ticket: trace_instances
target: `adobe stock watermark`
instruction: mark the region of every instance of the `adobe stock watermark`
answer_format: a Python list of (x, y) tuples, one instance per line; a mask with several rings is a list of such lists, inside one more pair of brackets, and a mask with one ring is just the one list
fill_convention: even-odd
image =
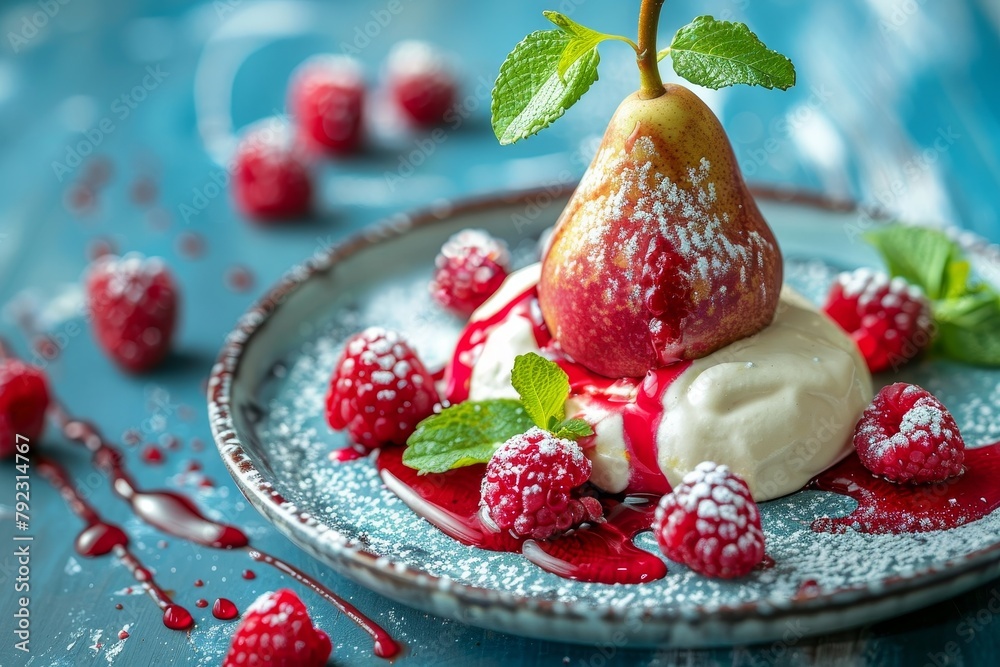
[(898, 31), (919, 11), (921, 6), (927, 0), (900, 0), (894, 3), (883, 19), (879, 20), (879, 30), (884, 35)]
[(345, 55), (358, 56), (374, 42), (378, 39), (385, 29), (401, 14), (405, 11), (406, 7), (413, 0), (388, 0), (383, 6), (370, 11), (368, 15), (370, 19), (360, 24), (356, 25), (349, 41), (342, 41), (339, 46), (341, 52)]
[(523, 235), (535, 225), (537, 220), (554, 204), (556, 200), (568, 193), (568, 185), (573, 182), (573, 173), (566, 169), (559, 172), (555, 178), (546, 182), (541, 186), (540, 191), (528, 198), (523, 209), (512, 214), (510, 218), (515, 230), (519, 235)]
[(756, 174), (758, 170), (769, 162), (770, 158), (779, 152), (787, 139), (795, 130), (801, 127), (811, 119), (813, 115), (833, 97), (833, 93), (823, 84), (811, 87), (809, 97), (786, 114), (773, 120), (770, 126), (770, 132), (759, 148), (748, 149), (739, 158), (740, 166), (744, 176), (751, 177)]
[(809, 630), (800, 619), (786, 621), (785, 629), (780, 638), (767, 645), (756, 647), (738, 647), (734, 648), (733, 665), (748, 665), (752, 667), (767, 667), (787, 658), (790, 651), (808, 634)]
[(156, 90), (170, 74), (157, 65), (146, 66), (144, 75), (136, 85), (121, 94), (112, 101), (109, 108), (110, 113), (102, 118), (90, 129), (84, 132), (79, 140), (66, 146), (63, 160), (53, 160), (51, 164), (54, 174), (60, 183), (83, 163), (84, 158), (92, 154), (117, 128), (116, 122), (124, 122), (152, 92)]
[[(882, 188), (874, 192), (874, 199), (881, 211), (892, 211), (896, 202), (908, 193), (911, 184), (919, 179), (937, 163), (962, 137), (950, 126), (937, 128), (935, 139), (932, 144), (903, 163), (901, 170), (902, 176), (894, 178)], [(877, 223), (868, 209), (863, 207), (859, 210), (858, 219), (845, 228), (848, 240), (853, 243), (867, 232)]]
[(945, 667), (953, 665), (963, 664), (962, 655), (962, 644), (970, 644), (980, 634), (985, 631), (995, 632), (993, 625), (1000, 610), (1000, 588), (992, 588), (990, 592), (990, 596), (985, 605), (975, 612), (966, 614), (955, 626), (955, 632), (961, 641), (950, 640), (943, 645), (941, 651), (931, 651), (926, 654), (926, 661), (922, 667)]
[(404, 181), (411, 176), (434, 155), (440, 146), (448, 141), (451, 132), (458, 131), (480, 107), (484, 102), (490, 99), (493, 83), (480, 75), (474, 91), (452, 105), (443, 116), (444, 126), (435, 128), (430, 134), (416, 139), (412, 142), (413, 149), (399, 155), (397, 168), (393, 171), (384, 171), (384, 179), (391, 193)]
[[(237, 166), (235, 154), (228, 163), (211, 171), (206, 182), (193, 188), (191, 199), (178, 205), (177, 211), (184, 223), (188, 224), (206, 210), (211, 203), (227, 190)], [(287, 137), (291, 126), (290, 119), (285, 113), (275, 110), (270, 117), (253, 124), (253, 131), (245, 133), (243, 141), (266, 146), (281, 142)]]
[(232, 14), (243, 4), (243, 0), (215, 0), (213, 3), (213, 8), (217, 16), (220, 21), (225, 20), (228, 16)]
[(50, 23), (71, 0), (37, 0), (34, 5), (37, 9), (25, 14), (21, 19), (19, 28), (16, 32), (12, 30), (8, 32), (7, 38), (13, 52), (17, 54), (45, 29)]

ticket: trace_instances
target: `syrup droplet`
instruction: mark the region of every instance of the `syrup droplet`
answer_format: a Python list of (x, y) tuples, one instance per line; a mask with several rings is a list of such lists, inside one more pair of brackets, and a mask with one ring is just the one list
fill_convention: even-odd
[(252, 580), (256, 578), (256, 574), (250, 569), (245, 569), (242, 573), (242, 578), (246, 580)]
[(204, 608), (208, 606), (208, 602), (205, 598), (201, 598), (197, 600), (196, 599), (195, 605), (200, 608)]
[(191, 260), (199, 258), (204, 254), (205, 248), (205, 242), (203, 237), (199, 234), (195, 232), (184, 232), (178, 238), (178, 243), (180, 254), (186, 258)]
[(191, 628), (194, 624), (193, 618), (189, 612), (181, 606), (174, 604), (170, 604), (165, 609), (163, 615), (163, 622), (166, 627), (175, 630), (185, 630)]
[(121, 610), (123, 609), (123, 605), (121, 603), (117, 603), (115, 606), (116, 611), (117, 610)]
[(221, 620), (231, 620), (237, 617), (239, 614), (237, 607), (233, 602), (225, 598), (218, 598), (215, 602), (212, 610), (213, 616)]
[(97, 196), (93, 189), (85, 185), (72, 185), (65, 195), (64, 202), (68, 209), (72, 212), (79, 215), (91, 213), (96, 209)]
[(44, 334), (34, 337), (33, 347), (37, 354), (47, 361), (51, 361), (57, 358), (60, 352), (59, 346), (55, 342), (50, 336)]
[(143, 448), (141, 456), (143, 461), (149, 464), (156, 465), (161, 464), (164, 459), (164, 455), (161, 449), (155, 445), (150, 444)]
[(147, 205), (151, 203), (156, 199), (157, 193), (157, 188), (156, 184), (151, 178), (145, 177), (141, 177), (132, 183), (130, 190), (131, 199), (135, 203), (141, 205)]
[(124, 532), (117, 526), (101, 522), (97, 522), (88, 526), (77, 536), (75, 547), (79, 554), (89, 558), (102, 556), (112, 552), (117, 547), (127, 547), (128, 539)]
[(200, 579), (196, 579), (193, 585), (196, 587), (200, 587), (204, 586), (204, 582)]
[(123, 630), (119, 631), (118, 636), (120, 640), (124, 640), (128, 638), (130, 636), (128, 632), (127, 631), (123, 629)]
[(253, 274), (246, 268), (241, 266), (233, 266), (226, 272), (225, 281), (228, 288), (235, 292), (245, 292), (252, 288), (254, 281)]

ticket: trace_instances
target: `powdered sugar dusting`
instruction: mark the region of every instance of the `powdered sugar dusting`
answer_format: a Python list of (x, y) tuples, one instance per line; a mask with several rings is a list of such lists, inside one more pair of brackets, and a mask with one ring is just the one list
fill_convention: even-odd
[[(457, 325), (444, 315), (435, 320), (426, 316), (435, 310), (422, 284), (409, 288), (387, 289), (315, 335), (291, 356), (287, 375), (270, 379), (261, 392), (264, 417), (256, 428), (261, 441), (266, 443), (276, 488), (303, 511), (349, 537), (363, 538), (367, 549), (386, 558), (385, 563), (404, 564), (452, 581), (539, 600), (608, 608), (624, 613), (647, 609), (708, 610), (746, 603), (759, 603), (775, 609), (786, 608), (806, 579), (816, 580), (820, 593), (843, 587), (881, 587), (887, 577), (908, 575), (993, 545), (1000, 530), (1000, 513), (953, 530), (910, 535), (843, 533), (815, 533), (808, 527), (816, 517), (847, 515), (857, 504), (851, 499), (830, 493), (804, 492), (760, 505), (767, 554), (776, 564), (733, 583), (708, 579), (670, 562), (668, 576), (656, 582), (624, 586), (580, 583), (546, 573), (517, 554), (485, 551), (461, 545), (418, 518), (382, 482), (372, 462), (366, 459), (331, 465), (325, 457), (330, 448), (344, 446), (343, 436), (329, 432), (323, 415), (326, 384), (347, 336), (375, 322), (401, 330), (421, 351), (432, 350), (439, 361), (457, 335)], [(903, 368), (900, 379), (924, 386), (949, 406), (970, 447), (1000, 439), (1000, 387), (995, 372), (925, 359)], [(816, 301), (823, 299), (839, 268), (813, 262), (792, 261), (786, 261), (786, 280)], [(660, 553), (650, 533), (639, 536), (636, 543), (653, 553)]]
[[(774, 250), (770, 242), (753, 229), (748, 232), (742, 244), (736, 244), (720, 231), (731, 222), (729, 213), (719, 211), (716, 183), (710, 181), (711, 163), (703, 157), (697, 167), (690, 167), (685, 180), (677, 182), (653, 170), (653, 162), (660, 159), (655, 144), (649, 136), (638, 136), (629, 152), (624, 149), (603, 148), (583, 179), (575, 198), (582, 203), (577, 215), (587, 218), (588, 224), (581, 234), (564, 242), (570, 244), (566, 256), (587, 257), (592, 270), (598, 271), (606, 264), (612, 263), (625, 267), (626, 280), (638, 284), (635, 267), (641, 267), (645, 248), (638, 222), (656, 225), (660, 233), (685, 261), (682, 275), (692, 282), (706, 286), (705, 294), (715, 294), (716, 280), (732, 267), (764, 267), (766, 256)], [(612, 174), (610, 189), (606, 182), (607, 174)], [(609, 289), (604, 298), (611, 298), (613, 294)], [(637, 154), (645, 158), (637, 163)]]

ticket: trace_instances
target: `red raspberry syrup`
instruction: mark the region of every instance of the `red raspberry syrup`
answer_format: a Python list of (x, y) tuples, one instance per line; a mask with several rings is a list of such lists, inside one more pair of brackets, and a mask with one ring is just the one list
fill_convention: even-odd
[[(107, 477), (113, 492), (127, 502), (138, 518), (172, 536), (210, 548), (242, 550), (253, 560), (273, 567), (324, 598), (353, 621), (373, 639), (375, 655), (385, 658), (396, 656), (402, 649), (386, 631), (369, 619), (356, 608), (317, 580), (284, 561), (252, 548), (246, 534), (234, 526), (217, 522), (204, 516), (192, 500), (177, 492), (162, 490), (148, 491), (140, 488), (127, 470), (123, 451), (106, 440), (94, 424), (74, 417), (53, 397), (48, 416), (68, 440), (76, 442), (90, 453), (92, 466)], [(163, 611), (163, 622), (168, 628), (183, 630), (194, 626), (193, 617), (186, 609), (174, 603), (166, 592), (157, 586), (151, 573), (128, 550), (128, 537), (120, 527), (105, 522), (77, 491), (66, 472), (55, 462), (42, 458), (37, 465), (39, 471), (61, 495), (68, 505), (87, 525), (76, 541), (76, 548), (83, 557), (94, 557), (113, 552)], [(14, 357), (4, 339), (0, 337), (0, 359)]]
[[(386, 485), (422, 517), (459, 542), (489, 550), (519, 552), (543, 569), (568, 578), (600, 583), (637, 583), (661, 578), (667, 572), (661, 561), (631, 544), (635, 535), (650, 528), (658, 496), (671, 490), (660, 471), (655, 460), (656, 431), (663, 413), (662, 394), (689, 365), (686, 361), (648, 373), (644, 379), (608, 379), (564, 358), (539, 315), (536, 288), (532, 287), (505, 305), (494, 316), (468, 324), (443, 375), (447, 398), (452, 404), (467, 400), (473, 367), (492, 328), (515, 316), (530, 321), (537, 346), (569, 374), (572, 395), (585, 396), (598, 407), (622, 413), (627, 447), (632, 457), (632, 475), (626, 492), (634, 495), (601, 498), (608, 522), (586, 527), (551, 541), (522, 540), (489, 529), (479, 517), (479, 488), (485, 467), (480, 465), (422, 477), (402, 463), (400, 450), (391, 448), (380, 451), (377, 463)], [(845, 517), (818, 517), (811, 526), (816, 532), (844, 532), (850, 528), (865, 533), (912, 533), (951, 529), (982, 518), (1000, 506), (1000, 443), (966, 450), (965, 473), (942, 483), (926, 485), (901, 485), (877, 478), (861, 465), (856, 453), (812, 480), (805, 488), (843, 494), (858, 501), (858, 507)], [(769, 558), (757, 569), (774, 565)]]
[(417, 471), (402, 464), (402, 448), (385, 448), (379, 454), (377, 464), (385, 484), (419, 515), (453, 538), (465, 544), (493, 551), (519, 552), (541, 568), (567, 578), (596, 583), (640, 583), (665, 577), (666, 567), (660, 558), (632, 544), (633, 536), (651, 527), (658, 496), (647, 494), (602, 499), (606, 522), (581, 528), (554, 540), (539, 541), (516, 538), (507, 532), (496, 532), (485, 525), (479, 517), (480, 486), (485, 470), (485, 465), (468, 466), (441, 474), (418, 475)]
[(236, 606), (233, 602), (225, 598), (218, 598), (214, 603), (212, 611), (214, 617), (221, 620), (231, 620), (236, 618), (239, 614), (238, 608)]
[[(462, 334), (444, 376), (447, 400), (454, 404), (467, 400), (474, 365), (489, 334), (497, 325), (511, 318), (520, 317), (531, 323), (536, 344), (544, 355), (556, 362), (569, 376), (572, 396), (586, 398), (589, 405), (604, 411), (622, 413), (625, 447), (632, 458), (631, 477), (625, 493), (645, 493), (662, 495), (670, 491), (670, 486), (656, 462), (656, 434), (663, 416), (662, 397), (672, 382), (691, 365), (689, 360), (651, 371), (643, 378), (609, 378), (594, 373), (585, 367), (565, 358), (541, 317), (537, 299), (537, 287), (531, 287), (512, 300), (493, 316), (469, 324)], [(586, 450), (592, 441), (584, 437), (579, 444)], [(567, 415), (574, 418), (582, 415)]]
[(78, 535), (75, 541), (75, 549), (82, 557), (93, 558), (113, 553), (120, 563), (126, 567), (145, 592), (163, 612), (163, 622), (166, 627), (176, 630), (188, 630), (195, 624), (188, 611), (174, 602), (168, 593), (158, 586), (152, 574), (128, 548), (129, 538), (119, 526), (107, 522), (98, 514), (97, 510), (86, 501), (71, 481), (65, 470), (52, 460), (41, 458), (37, 464), (37, 469), (59, 493), (76, 515), (86, 523), (86, 527)]
[(863, 533), (916, 533), (951, 529), (984, 518), (1000, 506), (1000, 442), (989, 445), (965, 449), (965, 473), (942, 482), (912, 485), (895, 483), (877, 477), (863, 467), (856, 453), (814, 478), (805, 488), (836, 493), (851, 497), (858, 502), (858, 507), (845, 517), (823, 517), (813, 521), (812, 528), (818, 532), (845, 532), (851, 528)]

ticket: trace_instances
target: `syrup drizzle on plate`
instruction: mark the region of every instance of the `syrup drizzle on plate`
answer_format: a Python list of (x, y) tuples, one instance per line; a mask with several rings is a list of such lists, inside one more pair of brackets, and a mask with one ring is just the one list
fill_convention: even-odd
[(580, 528), (555, 540), (541, 541), (519, 539), (505, 531), (492, 530), (481, 520), (479, 512), (479, 488), (486, 466), (480, 464), (433, 475), (422, 476), (402, 463), (402, 448), (394, 447), (380, 450), (376, 463), (385, 484), (419, 515), (451, 537), (465, 544), (494, 551), (521, 553), (529, 560), (543, 569), (563, 577), (582, 581), (611, 584), (639, 583), (664, 578), (668, 569), (661, 558), (634, 545), (631, 539), (651, 527), (658, 495), (639, 494), (618, 498), (602, 498), (605, 514), (604, 522)]
[(851, 528), (863, 533), (917, 533), (951, 529), (984, 518), (1000, 506), (1000, 442), (965, 450), (965, 470), (962, 475), (939, 483), (914, 485), (902, 485), (876, 477), (863, 466), (856, 454), (852, 453), (848, 458), (814, 478), (805, 488), (832, 492), (851, 497), (858, 502), (858, 507), (847, 516), (817, 518), (811, 528), (818, 532), (843, 532)]
[(63, 468), (53, 460), (42, 457), (36, 463), (37, 470), (60, 494), (70, 508), (86, 525), (75, 540), (75, 549), (82, 557), (93, 558), (112, 553), (126, 567), (143, 590), (163, 612), (163, 622), (166, 627), (176, 630), (189, 630), (194, 624), (191, 614), (183, 607), (175, 603), (170, 596), (156, 582), (153, 575), (128, 548), (129, 539), (120, 527), (104, 520), (94, 508), (81, 495)]
[[(115, 494), (127, 501), (138, 518), (172, 536), (211, 548), (228, 549), (244, 549), (253, 560), (267, 564), (288, 575), (323, 597), (348, 616), (373, 639), (375, 655), (389, 659), (399, 653), (400, 647), (387, 632), (325, 586), (288, 563), (250, 547), (249, 538), (238, 527), (213, 521), (202, 514), (193, 501), (179, 493), (164, 490), (146, 491), (138, 487), (126, 469), (122, 451), (106, 441), (94, 424), (73, 418), (63, 406), (53, 399), (49, 411), (50, 418), (62, 431), (65, 437), (86, 447), (92, 453), (92, 464), (107, 476)], [(64, 472), (51, 460), (45, 469), (53, 474), (45, 476), (62, 492), (63, 488), (73, 490), (62, 494), (75, 512), (89, 524), (82, 535), (93, 529), (94, 533), (86, 542), (122, 551), (120, 557), (143, 587), (164, 610), (164, 624), (170, 629), (186, 629), (194, 625), (190, 613), (182, 607), (171, 603), (165, 593), (153, 584), (151, 575), (126, 549), (128, 538), (118, 526), (91, 521), (98, 515), (75, 491)], [(13, 356), (5, 342), (0, 338), (0, 358)], [(73, 495), (84, 504), (73, 504)]]
[[(594, 373), (584, 366), (566, 358), (541, 318), (538, 306), (537, 287), (531, 287), (517, 296), (492, 316), (470, 323), (463, 332), (444, 374), (445, 396), (453, 405), (468, 399), (474, 365), (488, 336), (498, 324), (518, 316), (531, 324), (534, 340), (539, 349), (568, 374), (572, 396), (586, 399), (583, 415), (570, 415), (587, 419), (587, 407), (601, 413), (620, 413), (622, 417), (622, 432), (627, 452), (631, 458), (630, 477), (626, 493), (647, 493), (661, 495), (670, 491), (670, 485), (656, 462), (657, 433), (664, 414), (663, 397), (670, 385), (691, 365), (691, 361), (682, 361), (663, 368), (651, 370), (642, 378), (609, 378)], [(592, 438), (581, 438), (580, 444), (586, 448)]]

